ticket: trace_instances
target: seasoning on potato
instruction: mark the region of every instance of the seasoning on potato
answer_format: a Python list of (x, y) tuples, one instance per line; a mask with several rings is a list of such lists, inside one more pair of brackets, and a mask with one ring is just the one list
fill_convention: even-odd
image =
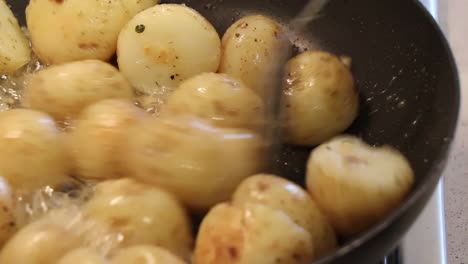
[(202, 16), (196, 11), (184, 5), (165, 4), (152, 7), (136, 15), (122, 30), (119, 36), (117, 53), (119, 68), (137, 90), (141, 92), (151, 93), (165, 87), (176, 87), (182, 81), (203, 72), (216, 72), (219, 65), (221, 49), (220, 39), (214, 27)]
[(302, 264), (311, 259), (313, 252), (313, 242), (309, 233), (303, 228), (295, 223), (291, 218), (281, 211), (259, 204), (250, 204), (236, 205), (225, 203), (213, 207), (202, 221), (197, 239), (193, 260), (193, 264), (269, 264), (273, 263), (284, 264)]
[(279, 48), (286, 44), (285, 40), (282, 36), (283, 31), (282, 27), (278, 23), (271, 19), (262, 15), (255, 15), (242, 18), (234, 23), (225, 33), (222, 40), (222, 57), (219, 71), (241, 80), (251, 89), (255, 91), (263, 98), (271, 87), (276, 84), (271, 84), (274, 67), (278, 62), (280, 57), (278, 52), (282, 50)]
[(77, 120), (73, 124), (74, 129), (69, 134), (67, 144), (72, 161), (74, 170), (76, 174), (84, 178), (93, 179), (104, 179), (117, 178), (126, 176), (123, 164), (125, 161), (122, 146), (130, 135), (130, 128), (140, 120), (144, 118), (144, 111), (135, 106), (131, 101), (119, 99), (107, 99), (91, 105), (83, 111)]
[(185, 264), (185, 262), (168, 251), (163, 248), (153, 246), (145, 245), (140, 245), (122, 249), (112, 258), (112, 264)]
[(243, 82), (225, 74), (209, 73), (202, 73), (181, 83), (179, 87), (168, 97), (167, 102), (162, 108), (161, 115), (182, 114), (192, 114), (198, 117), (212, 121), (214, 125), (221, 127), (227, 127), (248, 128), (255, 129), (261, 127), (264, 123), (264, 106), (261, 97), (245, 86)]
[(141, 181), (159, 186), (173, 193), (186, 204), (196, 210), (205, 210), (217, 203), (229, 199), (238, 184), (245, 178), (262, 170), (264, 156), (263, 155), (264, 146), (262, 138), (249, 130), (228, 128), (219, 128), (204, 120), (188, 116), (181, 116), (162, 119), (156, 119), (150, 122), (141, 122), (140, 125), (134, 127), (134, 131), (127, 144), (126, 156), (129, 174)]
[(69, 120), (75, 118), (83, 109), (89, 105), (104, 99), (120, 98), (127, 99), (133, 99), (133, 89), (127, 81), (113, 65), (97, 60), (86, 60), (59, 65), (51, 66), (34, 74), (25, 88), (23, 102), (23, 106), (45, 112), (49, 114), (59, 121)]
[(354, 80), (350, 71), (339, 58), (327, 52), (319, 51), (310, 51), (301, 54), (289, 61), (287, 68), (287, 76), (284, 94), (284, 111), (286, 118), (285, 138), (288, 143), (298, 145), (313, 146), (324, 142), (342, 132), (350, 126), (358, 114), (359, 100), (357, 91), (354, 86)]
[(109, 264), (109, 262), (102, 256), (101, 256), (96, 252), (92, 249), (88, 248), (79, 248), (69, 252), (60, 259), (56, 264)]
[(141, 244), (147, 244), (166, 248), (175, 254), (184, 258), (188, 257), (193, 243), (190, 221), (185, 210), (175, 197), (162, 189), (144, 184), (138, 183), (130, 179), (119, 179), (101, 182), (96, 187), (96, 192), (94, 195), (83, 208), (83, 214), (104, 224), (110, 226), (110, 231), (121, 233), (123, 238), (119, 246), (131, 246)]
[(0, 247), (2, 247), (8, 240), (18, 229), (16, 221), (14, 203), (14, 191), (6, 181), (2, 178), (0, 178)]
[(66, 153), (62, 135), (51, 117), (43, 113), (31, 110), (23, 109), (15, 109), (0, 113), (0, 175), (4, 177), (13, 188), (28, 191), (32, 191), (39, 188), (47, 186), (54, 186), (66, 180), (69, 167), (69, 162), (66, 157)]
[(16, 18), (9, 8), (6, 2), (0, 0), (0, 74), (12, 73), (19, 69), (30, 61), (31, 55), (31, 50), (29, 44), (29, 42), (23, 32)]
[(96, 59), (107, 61), (114, 55), (117, 45), (117, 40), (119, 33), (126, 23), (138, 12), (159, 1), (101, 0), (32, 0), (26, 9), (26, 19), (34, 50), (44, 63), (51, 64), (56, 64), (88, 59)]
[(314, 252), (314, 258), (320, 257), (328, 253), (337, 246), (336, 234), (316, 204), (305, 190), (296, 184), (278, 176), (265, 174), (258, 174), (245, 179), (237, 188), (232, 197), (233, 204), (258, 203), (283, 212), (287, 214), (294, 222), (308, 231), (312, 237)]
[(347, 237), (357, 234), (365, 230), (383, 218), (400, 203), (412, 187), (414, 180), (414, 174), (407, 159), (399, 152), (389, 146), (379, 147), (370, 146), (361, 140), (352, 136), (339, 136), (323, 144), (312, 151), (307, 166), (307, 173), (306, 180), (308, 189), (312, 196), (324, 213), (338, 234)]

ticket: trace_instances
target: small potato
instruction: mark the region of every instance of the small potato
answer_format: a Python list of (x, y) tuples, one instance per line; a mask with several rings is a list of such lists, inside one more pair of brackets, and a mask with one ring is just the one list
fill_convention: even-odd
[(44, 264), (55, 263), (64, 255), (69, 251), (79, 246), (80, 240), (74, 234), (61, 225), (58, 225), (52, 222), (47, 218), (44, 218), (30, 224), (23, 228), (16, 234), (8, 242), (3, 248), (0, 253), (0, 263), (11, 264)]
[(288, 74), (284, 93), (284, 110), (287, 120), (285, 132), (286, 140), (290, 144), (313, 146), (321, 143), (333, 137), (342, 132), (349, 127), (356, 117), (358, 113), (359, 101), (357, 90), (355, 89), (353, 77), (350, 71), (339, 58), (329, 53), (320, 51), (310, 51), (299, 55), (288, 62), (287, 70)]
[(129, 179), (120, 179), (103, 182), (97, 185), (97, 189), (95, 194), (82, 210), (84, 214), (104, 223), (109, 225), (112, 231), (122, 233), (123, 237), (122, 246), (129, 246), (141, 244), (149, 244), (166, 248), (175, 254), (182, 257), (188, 257), (193, 243), (191, 231), (190, 221), (185, 210), (182, 206), (172, 195), (161, 189), (147, 185), (139, 183)]
[(141, 245), (122, 249), (120, 250), (112, 260), (112, 264), (185, 264), (185, 262), (174, 255), (168, 251), (162, 248), (151, 246), (145, 245)]
[(152, 7), (136, 15), (122, 30), (119, 36), (117, 53), (119, 67), (122, 72), (136, 89), (142, 92), (151, 93), (164, 87), (176, 87), (181, 81), (203, 72), (216, 72), (219, 65), (221, 49), (220, 38), (212, 25), (196, 11), (184, 5), (165, 4)]
[(235, 205), (224, 203), (216, 206), (206, 215), (201, 225), (197, 239), (194, 255), (194, 264), (277, 264), (302, 264), (311, 259), (313, 254), (313, 242), (308, 232), (298, 225), (282, 212), (260, 204), (253, 204)]
[(333, 250), (337, 245), (336, 236), (334, 231), (315, 203), (306, 191), (296, 184), (278, 176), (263, 174), (258, 174), (245, 179), (237, 188), (232, 198), (233, 203), (238, 204), (253, 203), (257, 203), (265, 205), (274, 209), (280, 210), (287, 214), (291, 219), (310, 233), (312, 237), (314, 249), (314, 257), (317, 258)]
[(402, 154), (390, 147), (372, 147), (359, 139), (351, 136), (340, 136), (325, 143), (313, 150), (308, 161), (306, 178), (307, 186), (312, 196), (324, 213), (338, 234), (347, 237), (360, 233), (383, 218), (400, 203), (412, 187), (414, 180), (414, 175), (409, 163)]
[(90, 106), (83, 111), (78, 119), (73, 125), (74, 128), (68, 136), (68, 144), (70, 155), (72, 159), (75, 171), (80, 177), (95, 179), (105, 179), (121, 177), (125, 176), (123, 164), (125, 161), (122, 146), (129, 136), (130, 128), (141, 119), (144, 118), (144, 111), (137, 107), (130, 101), (118, 99), (106, 99)]
[(15, 217), (14, 202), (14, 197), (11, 188), (7, 182), (2, 178), (0, 178), (0, 249), (4, 244), (18, 229)]
[(91, 249), (85, 248), (79, 248), (74, 250), (73, 250), (68, 253), (61, 258), (56, 264), (111, 264), (107, 260)]
[(261, 168), (263, 156), (262, 157), (263, 143), (259, 136), (247, 130), (235, 129), (222, 129), (215, 127), (203, 120), (182, 116), (177, 118), (154, 120), (150, 122), (143, 122), (135, 128), (133, 135), (129, 140), (126, 155), (128, 168), (132, 176), (142, 181), (160, 186), (172, 192), (186, 204), (194, 209), (205, 210), (218, 202), (227, 200), (240, 182), (248, 176), (258, 172)]
[(244, 81), (247, 86), (255, 91), (263, 97), (270, 90), (274, 67), (278, 62), (280, 47), (286, 45), (284, 40), (281, 36), (283, 31), (282, 27), (275, 21), (267, 17), (259, 15), (245, 17), (239, 20), (232, 25), (223, 36), (222, 43), (222, 57), (219, 71)]
[(162, 115), (184, 113), (192, 114), (198, 117), (210, 120), (217, 126), (222, 127), (255, 128), (260, 126), (264, 116), (263, 100), (255, 93), (246, 87), (243, 83), (224, 74), (208, 73), (203, 73), (187, 80), (182, 83), (169, 97), (166, 104), (162, 108)]
[(0, 1), (0, 74), (5, 74), (14, 72), (29, 62), (31, 57), (31, 48), (30, 50), (29, 42), (21, 29), (16, 18), (5, 1)]
[(30, 80), (25, 89), (24, 93), (23, 104), (27, 107), (48, 113), (58, 120), (61, 121), (74, 118), (87, 106), (103, 99), (120, 98), (131, 99), (133, 96), (133, 90), (129, 84), (116, 68), (109, 64), (98, 60), (86, 60), (84, 61), (74, 62), (61, 65), (52, 66), (36, 73)]
[(109, 60), (116, 50), (117, 41), (118, 35), (123, 26), (132, 18), (120, 0), (31, 0), (26, 10), (26, 19), (34, 50), (41, 60), (48, 64), (55, 64), (88, 59), (97, 59), (105, 61)]
[(68, 161), (65, 156), (66, 153), (62, 134), (57, 128), (53, 119), (49, 116), (40, 112), (24, 109), (15, 109), (0, 113), (0, 174), (16, 189), (22, 189), (28, 191), (34, 190), (46, 186), (53, 186), (66, 180), (69, 167)]

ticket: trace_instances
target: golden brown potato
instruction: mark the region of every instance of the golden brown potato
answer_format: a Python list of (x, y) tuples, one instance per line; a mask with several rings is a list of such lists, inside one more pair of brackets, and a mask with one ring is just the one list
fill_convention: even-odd
[(16, 18), (5, 1), (0, 1), (0, 74), (12, 73), (20, 68), (29, 62), (31, 57), (31, 52), (29, 42), (25, 36)]
[(185, 262), (174, 255), (168, 251), (162, 248), (152, 246), (144, 245), (140, 245), (122, 249), (112, 259), (112, 264), (185, 264)]
[(279, 57), (278, 53), (283, 45), (287, 45), (281, 36), (283, 31), (282, 27), (275, 21), (267, 17), (260, 15), (255, 15), (242, 18), (236, 22), (227, 30), (222, 39), (222, 57), (219, 71), (244, 81), (247, 86), (255, 91), (263, 97), (268, 91), (272, 84), (272, 74), (274, 74), (274, 66), (278, 63)]
[(307, 186), (312, 196), (327, 217), (339, 235), (350, 236), (360, 233), (384, 217), (401, 202), (411, 188), (414, 180), (414, 175), (409, 163), (402, 154), (390, 147), (372, 147), (359, 139), (351, 136), (339, 136), (323, 144), (312, 151), (307, 166)]
[(313, 243), (309, 233), (281, 211), (259, 204), (232, 205), (224, 203), (216, 206), (206, 215), (201, 225), (197, 239), (193, 260), (195, 264), (269, 264), (273, 263), (284, 264), (302, 264), (311, 259), (313, 254)]
[(125, 161), (122, 146), (129, 136), (130, 128), (139, 120), (143, 118), (145, 113), (130, 101), (118, 99), (107, 99), (94, 104), (85, 109), (73, 125), (74, 128), (68, 137), (68, 145), (70, 154), (71, 155), (76, 174), (84, 178), (101, 179), (105, 179), (122, 177), (126, 176), (123, 164)]
[(129, 99), (133, 99), (133, 90), (129, 84), (116, 68), (109, 64), (98, 60), (87, 60), (52, 66), (38, 72), (32, 77), (25, 88), (23, 103), (26, 107), (45, 112), (51, 115), (56, 119), (60, 121), (74, 118), (87, 106), (103, 99), (120, 98)]
[(36, 264), (55, 263), (64, 255), (69, 251), (79, 246), (80, 241), (78, 237), (74, 235), (71, 231), (62, 226), (50, 221), (47, 217), (30, 224), (23, 228), (13, 236), (3, 248), (0, 253), (0, 263)]
[(65, 148), (61, 132), (57, 128), (53, 119), (49, 116), (40, 112), (24, 109), (15, 109), (0, 113), (0, 174), (16, 189), (21, 189), (29, 191), (46, 186), (53, 186), (66, 180), (69, 167), (69, 163), (65, 156)]
[(34, 50), (44, 63), (51, 64), (55, 64), (88, 59), (97, 59), (107, 61), (116, 51), (118, 34), (124, 25), (128, 22), (131, 17), (126, 8), (120, 0), (42, 0), (31, 0), (26, 10), (26, 19)]
[(2, 178), (0, 178), (0, 249), (4, 244), (18, 229), (15, 216), (14, 200), (13, 191), (7, 182)]
[(181, 84), (169, 97), (166, 104), (162, 108), (162, 115), (181, 114), (192, 114), (198, 117), (210, 120), (217, 126), (222, 127), (258, 128), (264, 119), (264, 111), (262, 99), (254, 92), (246, 87), (243, 82), (230, 77), (224, 74), (210, 73), (203, 73), (181, 83)]
[(289, 61), (287, 68), (288, 73), (284, 95), (284, 110), (287, 120), (285, 134), (287, 142), (298, 145), (305, 145), (312, 146), (323, 142), (342, 132), (349, 127), (358, 114), (359, 100), (357, 91), (354, 86), (353, 76), (347, 66), (337, 57), (329, 53), (320, 51), (309, 51), (301, 54)]
[(191, 231), (190, 221), (185, 210), (179, 202), (169, 193), (161, 189), (136, 182), (130, 179), (109, 180), (98, 184), (96, 192), (89, 202), (84, 206), (83, 213), (88, 216), (110, 226), (111, 231), (123, 233), (123, 237), (122, 246), (129, 246), (141, 244), (148, 244), (166, 248), (177, 255), (186, 258), (190, 253), (193, 242)]
[(315, 203), (306, 191), (296, 184), (278, 176), (263, 174), (258, 174), (245, 179), (237, 188), (232, 198), (232, 202), (236, 204), (257, 203), (282, 211), (288, 215), (291, 219), (310, 233), (312, 237), (314, 249), (314, 257), (317, 258), (333, 250), (337, 245), (336, 236), (334, 231)]
[(223, 129), (215, 127), (203, 120), (182, 116), (177, 118), (154, 120), (150, 122), (141, 122), (134, 130), (133, 135), (129, 140), (126, 155), (128, 168), (132, 176), (142, 181), (160, 186), (172, 192), (186, 204), (195, 209), (204, 210), (217, 203), (228, 199), (236, 187), (245, 178), (261, 170), (263, 143), (259, 136), (247, 130), (235, 129)]
[(88, 248), (79, 248), (69, 252), (60, 259), (57, 263), (58, 264), (110, 264), (106, 259), (93, 250)]
[(218, 68), (220, 59), (221, 47), (220, 39), (214, 27), (201, 15), (196, 11), (184, 5), (170, 4), (162, 4), (150, 8), (136, 15), (122, 30), (119, 36), (117, 53), (119, 68), (138, 91), (149, 93), (168, 87), (177, 87), (181, 81), (203, 72), (215, 72)]

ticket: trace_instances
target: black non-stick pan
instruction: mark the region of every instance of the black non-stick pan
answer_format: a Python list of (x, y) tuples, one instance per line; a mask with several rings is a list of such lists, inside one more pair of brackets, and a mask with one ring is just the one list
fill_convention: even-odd
[[(396, 246), (424, 207), (432, 193), (445, 166), (448, 152), (456, 127), (460, 96), (458, 79), (453, 57), (443, 34), (429, 14), (417, 0), (331, 0), (320, 18), (311, 23), (306, 34), (296, 41), (299, 48), (324, 49), (340, 55), (351, 56), (353, 63), (352, 69), (361, 95), (362, 105), (360, 115), (348, 132), (358, 135), (373, 144), (389, 144), (401, 150), (409, 159), (416, 173), (416, 182), (414, 188), (405, 201), (384, 220), (352, 240), (344, 241), (340, 249), (316, 263), (375, 263)], [(202, 13), (216, 28), (221, 35), (236, 19), (246, 14), (257, 13), (265, 14), (286, 22), (300, 11), (308, 0), (191, 0), (181, 1), (171, 0), (162, 2), (184, 3)], [(310, 149), (285, 146), (276, 172), (302, 184), (304, 180), (304, 169)], [(20, 20), (24, 23), (24, 10), (29, 0), (10, 0), (9, 3)]]

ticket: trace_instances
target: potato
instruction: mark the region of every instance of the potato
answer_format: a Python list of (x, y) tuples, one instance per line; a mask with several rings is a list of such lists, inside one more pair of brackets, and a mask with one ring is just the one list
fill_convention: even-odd
[(272, 85), (277, 85), (271, 83), (274, 72), (274, 66), (278, 63), (280, 48), (284, 45), (286, 45), (283, 37), (281, 37), (283, 30), (279, 24), (270, 18), (260, 15), (243, 17), (232, 25), (223, 36), (222, 43), (222, 57), (219, 71), (244, 81), (247, 86), (264, 97)]
[(41, 60), (48, 64), (55, 64), (88, 59), (109, 60), (116, 50), (118, 34), (124, 25), (132, 18), (125, 7), (120, 0), (31, 0), (26, 10), (26, 19), (34, 50)]
[(161, 1), (159, 0), (120, 0), (130, 17), (134, 17), (134, 16), (142, 11), (159, 3)]
[(0, 74), (5, 74), (14, 72), (29, 62), (31, 57), (31, 52), (29, 42), (20, 27), (16, 18), (5, 1), (0, 1)]
[(1, 207), (0, 214), (0, 249), (3, 245), (18, 229), (15, 216), (14, 199), (13, 191), (7, 182), (2, 178), (0, 178), (0, 209)]
[(287, 214), (295, 223), (301, 226), (311, 234), (314, 248), (314, 256), (317, 258), (333, 250), (337, 245), (336, 236), (334, 231), (315, 203), (306, 191), (296, 184), (278, 176), (263, 174), (258, 174), (245, 179), (237, 188), (232, 198), (233, 203), (238, 204), (253, 203), (257, 203), (265, 205), (274, 209), (280, 210)]
[(137, 123), (138, 120), (144, 117), (144, 111), (137, 107), (130, 101), (119, 99), (107, 99), (94, 104), (85, 109), (81, 114), (79, 118), (73, 125), (74, 129), (71, 132), (68, 138), (68, 144), (70, 155), (72, 158), (76, 174), (84, 178), (99, 179), (106, 179), (126, 176), (123, 165), (125, 161), (122, 146), (129, 136), (130, 128)]
[(77, 237), (63, 226), (51, 222), (49, 218), (45, 218), (30, 224), (23, 228), (9, 240), (0, 253), (0, 263), (37, 264), (54, 263), (69, 251), (77, 247), (80, 242)]
[(244, 85), (243, 82), (232, 78), (224, 74), (208, 73), (202, 73), (183, 82), (169, 97), (166, 104), (162, 108), (162, 115), (184, 113), (189, 113), (201, 118), (207, 119), (212, 121), (214, 125), (221, 127), (258, 128), (261, 124), (264, 117), (264, 108), (262, 99), (255, 93)]
[(60, 259), (56, 264), (111, 264), (107, 260), (91, 249), (85, 248), (79, 248), (69, 252)]
[(112, 260), (112, 264), (185, 264), (185, 262), (172, 254), (168, 251), (162, 248), (152, 246), (144, 245), (137, 246), (121, 249)]
[(304, 263), (312, 258), (313, 250), (313, 242), (308, 232), (300, 226), (295, 223), (284, 213), (259, 204), (234, 205), (225, 203), (217, 205), (207, 214), (202, 223), (198, 235), (193, 259), (195, 264), (269, 264), (273, 263), (284, 264)]
[(148, 93), (167, 87), (176, 87), (181, 81), (203, 72), (214, 72), (218, 69), (221, 49), (220, 38), (212, 25), (196, 11), (184, 5), (168, 4), (153, 6), (137, 15), (122, 29), (118, 39), (118, 48), (117, 52), (119, 68), (137, 90)]
[(307, 166), (307, 174), (306, 178), (307, 186), (312, 196), (327, 217), (338, 234), (346, 237), (355, 235), (365, 230), (383, 218), (399, 204), (410, 190), (414, 180), (414, 175), (409, 163), (402, 154), (390, 147), (372, 147), (359, 139), (351, 136), (341, 136), (333, 139), (316, 148), (311, 154)]
[(94, 196), (83, 208), (84, 215), (91, 217), (97, 221), (110, 225), (112, 231), (122, 233), (123, 237), (122, 246), (129, 246), (141, 244), (149, 244), (166, 248), (172, 252), (182, 257), (186, 257), (189, 255), (193, 241), (191, 230), (190, 221), (183, 207), (172, 195), (161, 189), (136, 182), (130, 179), (120, 179), (102, 182), (96, 186), (97, 190)]
[(142, 181), (160, 186), (172, 192), (187, 205), (197, 210), (204, 210), (217, 203), (228, 199), (236, 187), (244, 178), (257, 172), (261, 169), (263, 156), (263, 142), (259, 136), (247, 130), (237, 129), (221, 129), (213, 126), (203, 120), (182, 116), (177, 118), (155, 120), (151, 122), (143, 122), (134, 129), (133, 136), (129, 139), (126, 155), (128, 168), (132, 176)]
[(284, 113), (287, 119), (285, 133), (286, 141), (293, 144), (311, 146), (319, 144), (333, 137), (347, 129), (357, 116), (358, 112), (359, 102), (358, 93), (354, 86), (354, 82), (353, 77), (350, 71), (342, 62), (339, 58), (329, 53), (321, 51), (309, 51), (301, 54), (289, 61), (287, 68), (288, 73), (284, 95)]
[(30, 80), (25, 89), (24, 93), (23, 104), (27, 107), (48, 113), (56, 119), (60, 121), (74, 118), (87, 106), (103, 99), (118, 98), (132, 99), (133, 95), (133, 91), (131, 87), (124, 77), (120, 74), (116, 68), (109, 64), (98, 60), (84, 60), (86, 61), (73, 62), (61, 65), (52, 66), (36, 73)]
[(66, 180), (67, 173), (69, 169), (68, 161), (65, 156), (65, 148), (62, 135), (57, 128), (53, 119), (49, 116), (40, 112), (24, 109), (15, 109), (0, 113), (0, 173), (15, 189), (32, 190), (46, 186), (53, 186)]

